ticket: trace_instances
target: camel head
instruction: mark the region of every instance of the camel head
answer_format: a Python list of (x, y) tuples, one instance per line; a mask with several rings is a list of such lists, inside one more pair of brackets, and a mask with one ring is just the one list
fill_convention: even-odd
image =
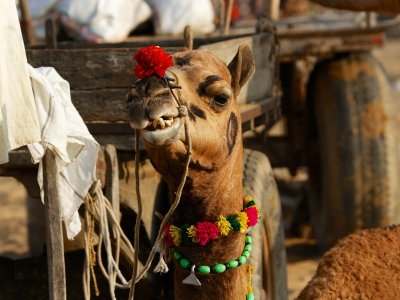
[[(174, 65), (166, 70), (166, 76), (162, 78), (154, 74), (135, 83), (127, 96), (128, 100), (127, 108), (129, 113), (132, 128), (140, 130), (143, 137), (146, 149), (155, 168), (164, 176), (169, 175), (183, 165), (187, 154), (185, 143), (184, 115), (187, 114), (188, 128), (192, 143), (192, 165), (199, 169), (206, 170), (216, 168), (232, 155), (242, 152), (240, 114), (236, 98), (241, 88), (248, 80), (254, 71), (254, 61), (251, 49), (247, 44), (241, 44), (236, 55), (228, 66), (212, 54), (201, 51), (182, 51), (173, 55)], [(187, 109), (178, 108), (184, 105)]]

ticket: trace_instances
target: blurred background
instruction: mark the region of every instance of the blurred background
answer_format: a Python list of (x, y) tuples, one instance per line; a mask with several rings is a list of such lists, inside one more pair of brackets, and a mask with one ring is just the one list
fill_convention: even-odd
[[(142, 41), (150, 36), (156, 36), (162, 39), (180, 38), (186, 26), (191, 25), (194, 36), (218, 36), (222, 34), (242, 34), (268, 28), (276, 35), (276, 58), (278, 82), (274, 86), (282, 100), (272, 123), (262, 128), (256, 128), (244, 142), (267, 154), (271, 162), (278, 187), (282, 210), (287, 260), (289, 299), (293, 299), (313, 275), (320, 256), (340, 238), (357, 229), (397, 223), (395, 213), (400, 210), (400, 204), (396, 199), (397, 187), (388, 187), (397, 184), (398, 172), (398, 103), (400, 99), (400, 26), (396, 15), (329, 9), (306, 0), (293, 0), (279, 1), (274, 5), (262, 0), (206, 1), (158, 0), (115, 0), (111, 1), (91, 0), (50, 0), (42, 1), (17, 1), (26, 48), (39, 49), (49, 44), (49, 37), (59, 48), (70, 43), (82, 43), (88, 45), (101, 45)], [(0, 255), (5, 262), (41, 255), (44, 241), (43, 206), (37, 198), (37, 189), (32, 193), (21, 183), (35, 172), (29, 169), (17, 180), (6, 174), (0, 178)], [(350, 96), (337, 107), (322, 108), (319, 99), (326, 97), (335, 100), (343, 94)], [(361, 76), (351, 77), (354, 62), (372, 70), (367, 72), (372, 79)], [(132, 155), (125, 153), (127, 164), (121, 163), (120, 168), (132, 171)], [(370, 103), (385, 106), (384, 111), (371, 109)], [(364, 106), (351, 106), (360, 99)], [(0, 267), (0, 280), (7, 277)], [(364, 137), (364, 126), (372, 136)], [(356, 159), (362, 160), (361, 165), (352, 165)], [(261, 145), (254, 145), (254, 140), (262, 140)], [(344, 70), (340, 69), (343, 64), (350, 67)], [(391, 100), (377, 101), (383, 97)], [(393, 116), (393, 124), (388, 121)], [(336, 142), (327, 142), (328, 138)]]

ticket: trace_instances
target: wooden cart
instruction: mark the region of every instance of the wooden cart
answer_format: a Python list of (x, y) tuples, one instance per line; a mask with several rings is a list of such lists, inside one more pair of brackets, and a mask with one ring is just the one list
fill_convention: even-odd
[[(374, 24), (368, 14), (364, 15), (356, 14), (351, 20), (359, 20), (358, 25), (351, 24), (345, 25), (341, 18), (333, 19), (329, 22), (322, 20), (308, 19), (291, 19), (277, 22), (280, 48), (279, 56), (281, 81), (283, 94), (282, 101), (282, 114), (286, 123), (286, 134), (278, 137), (269, 137), (267, 145), (264, 149), (274, 166), (286, 166), (294, 173), (300, 167), (307, 167), (309, 172), (309, 188), (308, 201), (312, 224), (318, 243), (324, 249), (330, 247), (340, 238), (360, 228), (383, 226), (400, 222), (400, 189), (398, 184), (400, 177), (399, 126), (396, 101), (391, 95), (389, 82), (382, 66), (373, 54), (373, 49), (384, 45), (386, 24)], [(253, 146), (257, 149), (259, 137), (255, 137)]]
[[(86, 45), (70, 43), (57, 43), (50, 33), (46, 48), (27, 49), (28, 62), (34, 67), (53, 66), (60, 75), (70, 83), (72, 99), (75, 106), (95, 138), (102, 145), (112, 145), (117, 151), (119, 177), (118, 188), (122, 224), (133, 232), (136, 204), (134, 165), (134, 155), (135, 135), (129, 124), (128, 116), (125, 110), (125, 96), (134, 80), (133, 73), (134, 64), (133, 55), (138, 49), (150, 44), (161, 45), (168, 53), (173, 53), (183, 48), (182, 39), (151, 40), (138, 38), (118, 44)], [(266, 296), (270, 299), (287, 299), (286, 274), (286, 261), (281, 211), (279, 197), (270, 164), (264, 154), (253, 150), (246, 149), (244, 163), (244, 192), (253, 195), (261, 204), (264, 215), (263, 225), (254, 231), (253, 238), (260, 246), (256, 248), (252, 259), (257, 267), (253, 277), (254, 287), (260, 297)], [(193, 42), (195, 49), (202, 49), (214, 53), (224, 61), (229, 62), (236, 52), (239, 44), (245, 42), (252, 46), (256, 62), (256, 72), (251, 81), (243, 88), (238, 100), (240, 104), (243, 132), (246, 137), (259, 128), (264, 130), (272, 126), (280, 117), (280, 105), (279, 88), (276, 66), (277, 56), (276, 37), (273, 31), (267, 31), (256, 33), (254, 29), (249, 33), (210, 36), (206, 38), (195, 38)], [(154, 213), (165, 209), (167, 194), (164, 183), (152, 167), (146, 155), (142, 155), (141, 170), (143, 209), (143, 244), (152, 244), (159, 225)], [(11, 152), (9, 164), (2, 166), (1, 174), (5, 176), (26, 177), (24, 173), (27, 168), (32, 169), (27, 152), (23, 150)], [(150, 275), (142, 290), (146, 292), (146, 297), (162, 295), (164, 286)], [(71, 290), (67, 288), (68, 297), (79, 297), (79, 289)], [(74, 282), (67, 268), (67, 287)], [(55, 280), (50, 278), (49, 282), (50, 286), (57, 285), (62, 288)], [(110, 164), (106, 174), (116, 174)], [(23, 183), (34, 182), (36, 177), (31, 176)], [(10, 294), (10, 289), (5, 288), (1, 293)], [(19, 289), (15, 294), (24, 297)], [(49, 23), (48, 32), (53, 31)], [(57, 299), (57, 293), (50, 296)], [(48, 262), (53, 263), (54, 256)], [(16, 279), (14, 287), (19, 284)]]

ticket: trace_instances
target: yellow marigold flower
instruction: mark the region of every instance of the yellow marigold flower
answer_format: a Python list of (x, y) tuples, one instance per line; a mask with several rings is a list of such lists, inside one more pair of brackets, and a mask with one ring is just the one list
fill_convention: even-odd
[(181, 229), (173, 225), (171, 225), (170, 228), (170, 234), (172, 238), (175, 245), (175, 246), (179, 246), (181, 242)]
[(217, 225), (220, 231), (220, 233), (223, 237), (224, 236), (228, 235), (232, 227), (230, 223), (224, 216), (220, 215), (217, 222)]
[(246, 213), (244, 212), (239, 212), (237, 215), (236, 219), (237, 221), (240, 225), (240, 231), (241, 233), (245, 233), (248, 227), (247, 225), (248, 219), (248, 217)]
[(254, 200), (252, 196), (246, 195), (248, 196), (245, 196), (244, 200), (245, 204), (246, 204), (251, 201)]
[(191, 225), (191, 226), (187, 228), (187, 233), (188, 237), (192, 238), (192, 241), (195, 242), (196, 242), (196, 230), (194, 225)]

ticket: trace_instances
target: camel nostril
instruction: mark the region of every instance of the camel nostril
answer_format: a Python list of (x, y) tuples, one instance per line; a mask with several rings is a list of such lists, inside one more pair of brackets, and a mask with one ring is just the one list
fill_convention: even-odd
[(153, 75), (151, 76), (146, 78), (139, 81), (135, 84), (135, 89), (137, 94), (143, 97), (150, 98), (151, 98), (168, 95), (169, 94), (169, 90), (168, 85), (165, 79)]

